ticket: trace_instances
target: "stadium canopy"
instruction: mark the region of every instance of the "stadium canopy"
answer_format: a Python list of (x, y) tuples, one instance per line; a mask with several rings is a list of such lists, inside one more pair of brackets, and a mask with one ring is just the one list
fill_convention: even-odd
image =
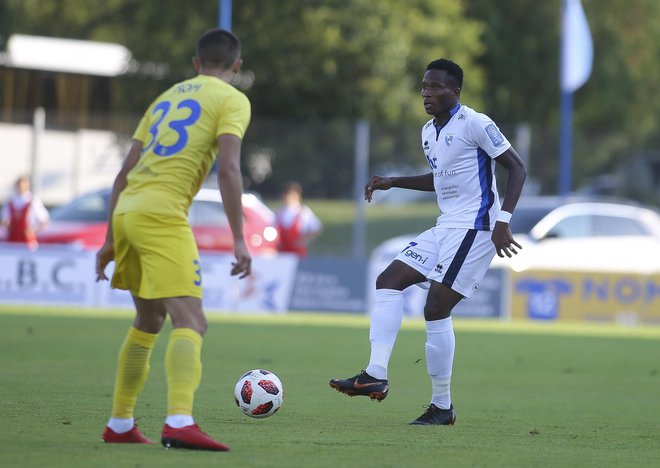
[(7, 42), (7, 50), (0, 58), (0, 64), (8, 67), (69, 73), (108, 77), (121, 75), (129, 71), (133, 58), (131, 52), (125, 47), (119, 44), (91, 41), (13, 34)]

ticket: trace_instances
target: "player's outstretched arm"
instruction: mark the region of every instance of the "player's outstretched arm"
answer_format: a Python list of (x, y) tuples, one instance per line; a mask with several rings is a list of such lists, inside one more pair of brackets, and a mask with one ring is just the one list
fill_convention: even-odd
[(434, 191), (433, 176), (432, 172), (424, 175), (414, 176), (391, 177), (373, 176), (371, 178), (365, 187), (365, 199), (370, 203), (374, 190), (388, 190), (393, 187), (422, 191)]
[(218, 137), (219, 152), (218, 157), (218, 182), (226, 214), (233, 234), (236, 262), (232, 264), (231, 276), (238, 275), (243, 279), (251, 273), (251, 258), (244, 240), (243, 231), (243, 213), (242, 200), (243, 186), (240, 165), (241, 138), (231, 134), (223, 134)]
[(370, 181), (365, 185), (365, 189), (364, 196), (366, 201), (371, 202), (374, 190), (389, 190), (392, 186), (392, 178), (379, 176), (376, 175), (371, 177)]

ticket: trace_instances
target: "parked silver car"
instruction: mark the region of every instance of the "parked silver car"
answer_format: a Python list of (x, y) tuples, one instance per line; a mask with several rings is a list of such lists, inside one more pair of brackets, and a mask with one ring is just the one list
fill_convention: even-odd
[[(512, 259), (495, 257), (492, 267), (509, 267), (518, 272), (529, 268), (558, 270), (581, 270), (644, 273), (660, 272), (660, 214), (654, 209), (620, 201), (592, 198), (528, 197), (520, 200), (510, 224), (514, 237), (524, 248)], [(412, 233), (385, 241), (372, 252), (372, 259), (377, 259), (380, 265), (389, 263), (418, 233)]]

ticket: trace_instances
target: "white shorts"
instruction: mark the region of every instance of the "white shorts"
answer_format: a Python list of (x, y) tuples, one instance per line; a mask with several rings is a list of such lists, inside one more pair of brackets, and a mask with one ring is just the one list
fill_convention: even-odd
[(496, 253), (496, 249), (491, 239), (492, 232), (470, 229), (448, 228), (433, 227), (419, 235), (412, 241), (397, 255), (396, 259), (401, 261), (423, 274), (430, 280), (442, 283), (464, 296), (469, 298), (478, 288)]

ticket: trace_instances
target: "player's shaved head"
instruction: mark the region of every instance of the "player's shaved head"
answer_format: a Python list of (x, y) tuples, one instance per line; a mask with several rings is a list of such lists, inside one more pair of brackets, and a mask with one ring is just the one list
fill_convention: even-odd
[(240, 57), (241, 47), (240, 41), (236, 35), (226, 30), (215, 28), (205, 32), (198, 41), (197, 48), (197, 56), (202, 67), (228, 69), (232, 67), (237, 59)]

